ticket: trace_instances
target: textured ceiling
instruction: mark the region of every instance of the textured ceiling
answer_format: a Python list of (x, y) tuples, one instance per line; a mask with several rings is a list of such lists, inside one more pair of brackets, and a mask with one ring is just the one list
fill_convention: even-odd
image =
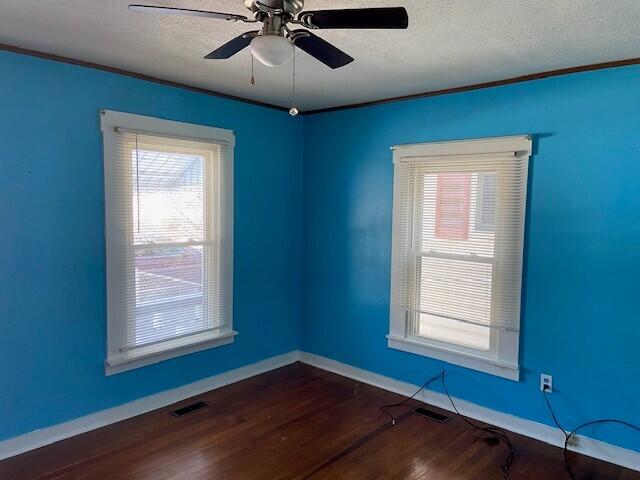
[[(361, 102), (507, 78), (561, 68), (636, 57), (640, 57), (640, 0), (306, 0), (304, 9), (391, 6), (405, 6), (409, 13), (409, 30), (375, 31), (333, 30), (316, 32), (354, 57), (356, 62), (337, 70), (331, 70), (300, 51), (297, 57), (297, 102), (302, 111)], [(186, 84), (283, 106), (290, 104), (291, 64), (272, 70), (256, 62), (256, 85), (250, 85), (250, 56), (247, 49), (229, 60), (208, 61), (201, 58), (216, 47), (253, 26), (201, 18), (176, 17), (128, 12), (128, 0), (0, 0), (0, 42), (124, 69)], [(142, 3), (248, 14), (241, 0), (135, 0)]]

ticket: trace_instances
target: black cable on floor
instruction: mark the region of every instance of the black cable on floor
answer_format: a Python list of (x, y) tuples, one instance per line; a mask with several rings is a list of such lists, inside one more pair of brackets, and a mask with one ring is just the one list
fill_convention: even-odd
[(492, 426), (484, 427), (476, 424), (460, 413), (447, 389), (445, 381), (445, 375), (443, 370), (442, 381), (442, 386), (455, 412), (460, 418), (477, 431), (486, 433), (493, 437), (498, 439), (498, 441), (502, 441), (508, 447), (508, 453), (506, 459), (501, 467), (504, 479), (507, 480), (509, 476), (511, 466), (515, 456), (515, 451), (512, 443), (506, 432), (502, 429)]
[(383, 406), (379, 409), (391, 419), (393, 426), (396, 422), (396, 418), (388, 410), (398, 407), (407, 406), (411, 407), (415, 406), (407, 403), (412, 400), (423, 390), (436, 380), (440, 379), (445, 393), (449, 400), (455, 413), (466, 423), (472, 427), (477, 432), (482, 432), (487, 435), (482, 438), (489, 443), (492, 439), (498, 442), (502, 441), (508, 447), (508, 454), (501, 468), (503, 473), (504, 479), (508, 479), (511, 466), (513, 462), (515, 453), (512, 442), (504, 430), (497, 427), (485, 427), (474, 423), (460, 413), (448, 391), (445, 380), (446, 371), (442, 369), (442, 372), (426, 381), (414, 394), (398, 403)]
[(407, 402), (414, 399), (420, 392), (426, 388), (432, 383), (445, 375), (445, 370), (442, 370), (442, 372), (426, 381), (414, 394), (409, 397), (407, 397), (402, 401), (398, 403), (381, 406), (380, 410), (384, 413), (390, 418), (392, 425), (396, 425), (396, 418), (389, 410), (393, 408), (405, 406), (412, 407), (416, 405), (408, 405)]
[(548, 394), (547, 390), (543, 390), (543, 395), (552, 418), (556, 426), (561, 430), (565, 437), (563, 449), (563, 454), (565, 469), (572, 480), (577, 480), (577, 477), (568, 459), (568, 448), (570, 439), (580, 430), (589, 426), (610, 423), (622, 425), (637, 431), (640, 432), (640, 427), (625, 421), (616, 419), (600, 419), (587, 422), (580, 425), (570, 432), (567, 431), (559, 422), (553, 410), (550, 402), (548, 398)]

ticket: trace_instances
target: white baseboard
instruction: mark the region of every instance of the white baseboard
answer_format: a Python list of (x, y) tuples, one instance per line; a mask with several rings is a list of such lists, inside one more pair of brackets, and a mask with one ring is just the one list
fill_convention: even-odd
[[(276, 356), (180, 387), (141, 398), (125, 404), (88, 415), (60, 424), (31, 432), (0, 442), (0, 460), (14, 456), (68, 438), (157, 409), (200, 394), (291, 364), (297, 361), (402, 395), (409, 396), (415, 392), (417, 385), (400, 381), (324, 357), (295, 350), (284, 354)], [(469, 417), (559, 447), (564, 444), (564, 436), (559, 430), (550, 426), (493, 410), (461, 399), (453, 398), (460, 412)], [(588, 456), (635, 470), (640, 471), (640, 453), (580, 435), (577, 447), (570, 447), (572, 450)], [(451, 412), (452, 407), (445, 395), (427, 390), (418, 399)]]
[(188, 384), (177, 388), (140, 398), (131, 402), (91, 414), (66, 422), (31, 432), (9, 439), (0, 442), (0, 460), (14, 456), (34, 449), (133, 417), (224, 386), (291, 364), (299, 360), (299, 351), (295, 350), (284, 354), (273, 357)]
[[(466, 416), (561, 448), (564, 444), (564, 436), (557, 428), (497, 411), (454, 397), (454, 401), (459, 411)], [(400, 381), (321, 356), (300, 351), (300, 362), (402, 395), (409, 396), (420, 386)], [(578, 446), (569, 449), (584, 455), (638, 471), (640, 471), (640, 453), (583, 436), (578, 436)], [(449, 411), (453, 411), (451, 404), (444, 394), (426, 390), (418, 398), (426, 403)]]

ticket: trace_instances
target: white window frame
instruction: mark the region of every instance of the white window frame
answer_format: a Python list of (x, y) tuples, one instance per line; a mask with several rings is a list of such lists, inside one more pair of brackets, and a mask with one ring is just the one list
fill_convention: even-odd
[[(407, 352), (430, 357), (460, 366), (491, 374), (515, 381), (519, 381), (519, 367), (520, 317), (513, 319), (513, 328), (491, 328), (493, 349), (484, 352), (412, 334), (410, 313), (404, 307), (393, 304), (394, 280), (392, 275), (391, 285), (390, 324), (388, 337), (388, 347)], [(409, 161), (413, 158), (478, 155), (483, 156), (494, 154), (512, 154), (521, 158), (526, 156), (526, 165), (531, 154), (531, 138), (527, 136), (510, 136), (493, 138), (400, 145), (392, 146), (394, 167), (395, 170), (401, 161)], [(401, 215), (400, 182), (399, 175), (394, 174), (392, 242), (392, 267), (401, 263), (400, 220)], [(524, 231), (524, 213), (522, 214), (519, 245), (523, 245)], [(520, 259), (520, 270), (522, 270), (522, 249), (518, 252)], [(526, 204), (526, 186), (524, 196)], [(525, 181), (527, 173), (525, 169)]]
[[(233, 174), (235, 135), (231, 130), (179, 122), (145, 116), (101, 109), (100, 114), (104, 153), (105, 197), (105, 225), (107, 280), (107, 356), (105, 363), (105, 374), (110, 375), (141, 367), (169, 359), (207, 349), (233, 343), (237, 332), (233, 330)], [(220, 282), (224, 282), (224, 328), (150, 345), (134, 350), (123, 349), (122, 340), (126, 319), (119, 318), (121, 300), (116, 293), (123, 276), (117, 265), (116, 233), (118, 228), (115, 205), (117, 200), (112, 189), (107, 185), (115, 185), (114, 170), (110, 165), (117, 154), (117, 129), (172, 138), (205, 142), (220, 145), (220, 168), (219, 174), (224, 185), (223, 238), (219, 239)]]

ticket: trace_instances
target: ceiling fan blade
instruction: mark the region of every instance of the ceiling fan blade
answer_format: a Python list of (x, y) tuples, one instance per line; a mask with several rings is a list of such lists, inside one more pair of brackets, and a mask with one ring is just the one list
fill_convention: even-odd
[(305, 30), (294, 30), (292, 34), (295, 46), (299, 48), (331, 68), (334, 69), (344, 66), (355, 60), (350, 56), (325, 40)]
[(166, 14), (171, 15), (190, 16), (220, 19), (232, 21), (249, 21), (246, 16), (241, 15), (210, 11), (179, 8), (159, 6), (134, 4), (130, 4), (128, 8), (132, 11)]
[(250, 31), (238, 36), (226, 43), (204, 57), (206, 59), (227, 59), (234, 55), (249, 45), (252, 39), (258, 35), (259, 31)]
[(299, 15), (299, 19), (307, 28), (328, 29), (336, 29), (340, 28), (357, 29), (406, 29), (408, 26), (408, 15), (405, 7), (387, 7), (383, 8), (370, 8), (335, 10), (321, 10), (304, 12)]

